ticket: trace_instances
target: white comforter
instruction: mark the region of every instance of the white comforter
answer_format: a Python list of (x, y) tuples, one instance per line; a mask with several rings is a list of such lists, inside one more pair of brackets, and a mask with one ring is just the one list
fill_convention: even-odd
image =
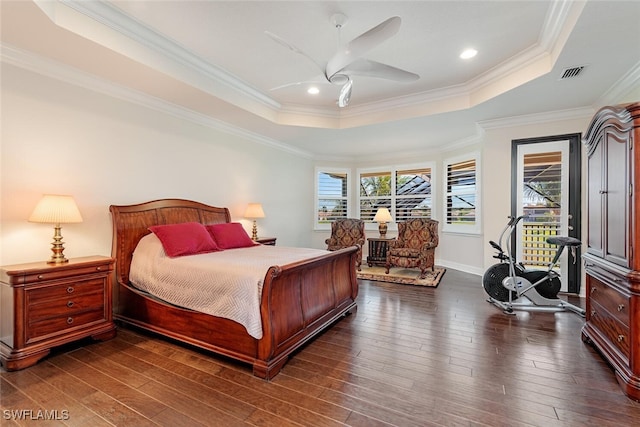
[(134, 252), (130, 270), (130, 281), (138, 288), (174, 305), (233, 320), (243, 325), (252, 337), (260, 339), (263, 335), (260, 313), (260, 303), (263, 280), (269, 266), (282, 265), (327, 254), (326, 250), (259, 245), (247, 248), (231, 249), (217, 252), (174, 258), (170, 258), (166, 255), (159, 239), (152, 233), (140, 240)]

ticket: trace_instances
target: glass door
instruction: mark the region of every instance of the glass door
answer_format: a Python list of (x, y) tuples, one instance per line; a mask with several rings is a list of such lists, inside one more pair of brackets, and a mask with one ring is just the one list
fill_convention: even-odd
[[(522, 215), (526, 216), (519, 224), (515, 245), (517, 257), (528, 269), (547, 269), (555, 254), (557, 246), (546, 243), (546, 239), (551, 236), (570, 236), (579, 238), (579, 204), (575, 205), (576, 196), (570, 189), (576, 185), (571, 174), (580, 169), (580, 164), (572, 165), (572, 141), (568, 137), (544, 141), (539, 139), (514, 141), (515, 181), (515, 185), (512, 189), (512, 214), (517, 216)], [(560, 271), (562, 282), (561, 292), (579, 292), (579, 251), (575, 252), (575, 257), (570, 256), (570, 249), (566, 248), (557, 267)], [(579, 201), (579, 179), (577, 183)]]

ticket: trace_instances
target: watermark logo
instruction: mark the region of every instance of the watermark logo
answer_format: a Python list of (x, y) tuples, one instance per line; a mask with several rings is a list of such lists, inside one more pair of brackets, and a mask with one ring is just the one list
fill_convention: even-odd
[(69, 419), (69, 411), (65, 409), (61, 410), (43, 410), (21, 409), (4, 409), (2, 413), (3, 419), (16, 421), (21, 420), (53, 420), (60, 421)]

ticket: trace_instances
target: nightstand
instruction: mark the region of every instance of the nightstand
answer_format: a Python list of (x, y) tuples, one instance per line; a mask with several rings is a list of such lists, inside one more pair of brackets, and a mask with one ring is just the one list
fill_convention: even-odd
[(255, 241), (264, 245), (268, 245), (275, 246), (276, 244), (276, 239), (278, 238), (272, 237), (262, 237), (255, 240)]
[(41, 262), (7, 266), (2, 267), (0, 271), (0, 304), (2, 311), (0, 330), (0, 360), (7, 371), (26, 368), (36, 363), (50, 352), (51, 348), (90, 336), (98, 341), (113, 338), (116, 334), (116, 327), (112, 320), (112, 273), (115, 261), (110, 257), (91, 256), (71, 259), (66, 264), (54, 265)]
[(367, 238), (368, 242), (368, 248), (367, 265), (370, 267), (374, 265), (379, 266), (384, 266), (386, 263), (386, 258), (389, 242), (395, 240), (395, 238)]

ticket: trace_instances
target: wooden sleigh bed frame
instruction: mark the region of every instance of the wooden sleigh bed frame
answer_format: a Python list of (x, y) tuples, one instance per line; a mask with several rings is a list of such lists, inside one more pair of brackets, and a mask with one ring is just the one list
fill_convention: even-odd
[(113, 225), (112, 256), (116, 259), (114, 297), (114, 319), (161, 335), (253, 365), (253, 374), (264, 379), (271, 379), (279, 372), (291, 353), (355, 307), (358, 285), (355, 270), (357, 247), (347, 248), (310, 259), (286, 265), (270, 267), (265, 275), (260, 306), (263, 335), (261, 339), (252, 338), (243, 326), (234, 321), (171, 305), (136, 289), (129, 283), (129, 272), (133, 252), (139, 240), (149, 232), (149, 226), (193, 221), (208, 224), (231, 222), (228, 208), (213, 207), (198, 202), (178, 199), (164, 199), (134, 205), (110, 207)]

